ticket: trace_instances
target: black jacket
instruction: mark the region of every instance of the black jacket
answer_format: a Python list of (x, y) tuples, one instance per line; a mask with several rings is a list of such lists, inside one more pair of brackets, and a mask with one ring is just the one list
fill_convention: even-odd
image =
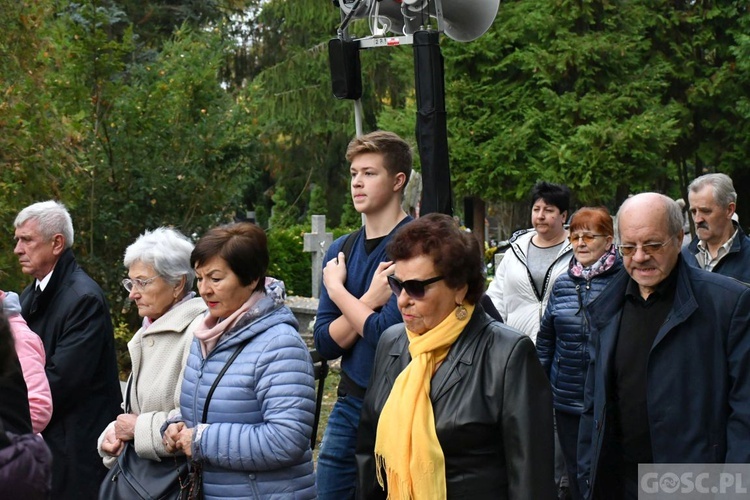
[[(541, 500), (555, 498), (553, 474), (553, 438), (551, 392), (547, 379), (537, 359), (533, 343), (528, 337), (491, 319), (478, 305), (472, 318), (452, 347), (432, 379), (430, 396), (435, 417), (437, 435), (444, 454), (448, 498), (479, 500), (526, 499)], [(373, 449), (379, 415), (398, 375), (410, 362), (407, 337), (403, 323), (385, 330), (377, 348), (374, 370), (363, 406), (357, 444), (358, 499), (371, 499), (387, 497), (376, 481)]]
[(4, 498), (30, 500), (46, 500), (50, 498), (51, 469), (52, 457), (47, 446), (42, 438), (30, 432), (19, 434), (7, 432), (1, 417), (0, 419), (0, 490)]
[[(12, 352), (7, 367), (0, 367), (0, 417), (6, 430), (15, 434), (23, 434), (32, 433), (32, 429), (27, 388), (20, 363), (15, 352)], [(7, 368), (4, 374), (2, 368)]]
[(62, 254), (44, 291), (34, 301), (33, 284), (26, 288), (21, 296), (22, 313), (30, 328), (42, 338), (46, 355), (46, 370), (53, 400), (53, 416), (43, 435), (53, 455), (53, 474), (52, 499), (87, 499), (96, 497), (99, 485), (106, 472), (97, 451), (97, 437), (120, 412), (121, 396), (112, 325), (107, 303), (101, 288), (78, 266), (71, 250), (67, 249)]

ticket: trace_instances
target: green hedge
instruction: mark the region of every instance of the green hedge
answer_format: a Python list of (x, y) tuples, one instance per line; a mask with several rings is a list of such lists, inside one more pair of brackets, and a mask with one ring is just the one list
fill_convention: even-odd
[[(312, 254), (303, 251), (303, 234), (311, 231), (310, 225), (297, 225), (286, 228), (272, 228), (267, 231), (270, 260), (268, 275), (284, 281), (288, 295), (311, 297), (312, 293)], [(344, 234), (352, 231), (352, 228), (337, 228), (332, 230), (335, 239)]]

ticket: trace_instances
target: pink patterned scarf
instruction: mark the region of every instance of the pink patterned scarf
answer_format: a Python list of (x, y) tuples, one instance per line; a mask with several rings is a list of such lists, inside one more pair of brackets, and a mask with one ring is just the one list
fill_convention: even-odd
[(593, 279), (596, 276), (610, 269), (614, 264), (617, 258), (615, 245), (613, 243), (608, 250), (595, 262), (590, 267), (584, 267), (577, 259), (573, 258), (571, 263), (570, 270), (571, 274), (576, 277), (581, 277), (587, 280)]

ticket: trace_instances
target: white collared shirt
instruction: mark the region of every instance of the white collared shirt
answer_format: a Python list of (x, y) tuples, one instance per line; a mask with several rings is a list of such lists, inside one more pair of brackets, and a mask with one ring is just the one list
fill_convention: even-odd
[(53, 270), (48, 273), (41, 281), (37, 279), (35, 286), (39, 287), (42, 291), (44, 291), (49, 282), (54, 271), (54, 267)]

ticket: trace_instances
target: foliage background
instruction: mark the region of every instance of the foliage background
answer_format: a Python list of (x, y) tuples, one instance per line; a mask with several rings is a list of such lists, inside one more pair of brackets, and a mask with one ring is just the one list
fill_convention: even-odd
[[(326, 45), (341, 20), (340, 11), (329, 2), (314, 0), (25, 0), (0, 2), (0, 288), (20, 290), (28, 283), (13, 255), (12, 222), (18, 210), (33, 202), (55, 197), (70, 207), (76, 226), (75, 252), (82, 265), (106, 289), (121, 338), (126, 339), (138, 323), (120, 288), (123, 249), (145, 229), (170, 224), (197, 239), (208, 227), (243, 217), (250, 210), (269, 232), (273, 273), (285, 280), (291, 293), (310, 294), (310, 256), (302, 252), (301, 235), (308, 230), (310, 213), (325, 214), (336, 235), (360, 223), (348, 197), (348, 167), (342, 156), (354, 132), (352, 103), (331, 97)], [(750, 185), (750, 95), (750, 8), (745, 1), (669, 0), (505, 0), (489, 33), (471, 43), (458, 43), (443, 36), (450, 156), (454, 195), (488, 202), (489, 214), (499, 221), (498, 240), (527, 225), (526, 192), (540, 179), (569, 184), (577, 204), (604, 204), (614, 211), (629, 193), (653, 189), (683, 198), (688, 181), (704, 172), (719, 171), (731, 175), (740, 194), (740, 221), (750, 220), (750, 204), (742, 200)], [(413, 142), (416, 111), (412, 54), (408, 47), (362, 51), (364, 130), (391, 129)], [(350, 26), (354, 38), (370, 35), (365, 19)]]

